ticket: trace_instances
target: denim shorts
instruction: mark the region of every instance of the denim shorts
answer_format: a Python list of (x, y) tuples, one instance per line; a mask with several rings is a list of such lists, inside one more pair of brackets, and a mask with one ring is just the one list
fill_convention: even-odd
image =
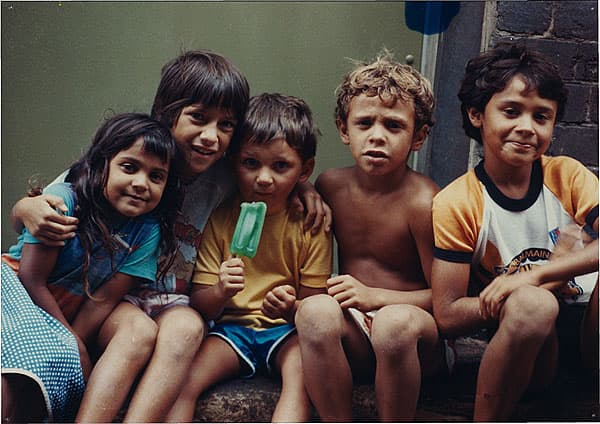
[(296, 331), (295, 326), (291, 324), (284, 324), (271, 328), (262, 330), (258, 330), (234, 324), (225, 323), (223, 324), (217, 324), (210, 329), (209, 335), (220, 337), (230, 345), (241, 359), (246, 366), (242, 368), (241, 377), (246, 378), (253, 377), (257, 371), (266, 371), (271, 374), (276, 351), (287, 338)]

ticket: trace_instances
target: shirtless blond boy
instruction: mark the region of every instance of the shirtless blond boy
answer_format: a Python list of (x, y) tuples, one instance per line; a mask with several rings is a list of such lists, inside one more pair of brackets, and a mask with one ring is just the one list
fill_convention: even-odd
[(407, 163), (410, 152), (421, 148), (431, 126), (434, 101), (429, 82), (413, 68), (398, 63), (386, 52), (372, 63), (359, 65), (345, 77), (337, 96), (336, 123), (343, 143), (349, 146), (356, 165), (326, 171), (317, 178), (316, 187), (333, 210), (334, 232), (339, 248), (339, 274), (327, 281), (328, 295), (318, 295), (305, 299), (298, 309), (296, 318), (307, 391), (321, 419), (325, 421), (350, 421), (353, 379), (374, 378), (379, 419), (398, 421), (414, 418), (423, 373), (435, 372), (442, 363), (442, 347), (432, 312), (430, 281), (433, 239), (431, 216), (432, 199), (438, 189), (432, 180), (408, 168)]

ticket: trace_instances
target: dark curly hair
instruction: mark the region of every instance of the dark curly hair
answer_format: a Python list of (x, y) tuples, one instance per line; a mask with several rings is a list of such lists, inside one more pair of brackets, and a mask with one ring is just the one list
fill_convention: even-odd
[(145, 114), (139, 113), (124, 113), (108, 118), (97, 131), (87, 152), (71, 166), (64, 181), (71, 183), (77, 199), (75, 215), (79, 220), (77, 232), (85, 252), (83, 267), (83, 284), (86, 295), (93, 298), (89, 290), (89, 282), (87, 277), (93, 245), (100, 242), (112, 256), (118, 244), (111, 234), (107, 217), (113, 215), (111, 206), (104, 196), (104, 189), (108, 180), (109, 163), (117, 153), (132, 146), (139, 138), (143, 138), (143, 147), (145, 151), (154, 154), (164, 162), (170, 163), (167, 181), (160, 202), (151, 213), (159, 220), (161, 236), (161, 254), (163, 258), (159, 264), (159, 279), (169, 269), (175, 258), (176, 246), (173, 228), (182, 200), (182, 192), (178, 172), (180, 159), (177, 147), (169, 129)]
[(568, 92), (556, 66), (545, 56), (518, 43), (502, 42), (494, 48), (483, 53), (469, 61), (466, 66), (465, 76), (462, 82), (458, 95), (461, 102), (461, 109), (463, 121), (463, 128), (468, 136), (481, 144), (482, 142), (480, 130), (472, 126), (468, 113), (469, 108), (474, 108), (478, 111), (483, 112), (487, 104), (495, 93), (503, 91), (509, 82), (517, 75), (521, 77), (525, 83), (528, 92), (537, 90), (540, 97), (557, 101), (557, 121), (563, 115)]

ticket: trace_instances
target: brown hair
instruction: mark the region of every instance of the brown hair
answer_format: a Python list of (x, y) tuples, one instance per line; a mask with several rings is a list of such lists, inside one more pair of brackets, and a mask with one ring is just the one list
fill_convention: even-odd
[(434, 123), (432, 115), (434, 106), (434, 98), (430, 82), (411, 66), (402, 64), (394, 61), (393, 56), (388, 50), (383, 50), (372, 63), (358, 62), (353, 70), (346, 74), (342, 83), (337, 89), (337, 102), (335, 112), (336, 121), (346, 122), (348, 116), (350, 103), (352, 99), (362, 94), (369, 96), (377, 96), (386, 104), (393, 105), (399, 100), (413, 103), (415, 111), (415, 130), (419, 129), (424, 125), (432, 126)]

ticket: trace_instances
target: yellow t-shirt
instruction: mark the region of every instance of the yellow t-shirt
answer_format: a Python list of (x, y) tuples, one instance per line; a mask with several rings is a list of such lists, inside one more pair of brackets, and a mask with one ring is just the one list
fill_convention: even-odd
[[(312, 288), (323, 288), (331, 274), (332, 256), (332, 237), (322, 229), (313, 237), (309, 231), (303, 231), (303, 216), (290, 210), (286, 210), (271, 216), (266, 216), (256, 256), (251, 259), (243, 256), (244, 265), (245, 288), (226, 302), (222, 316), (217, 319), (217, 323), (233, 323), (257, 329), (267, 328), (286, 323), (283, 319), (274, 320), (263, 315), (260, 310), (265, 296), (270, 290), (278, 286), (289, 284), (296, 288), (297, 294), (301, 285)], [(240, 211), (240, 203), (239, 198), (226, 202), (214, 211), (206, 226), (198, 253), (192, 281), (196, 284), (213, 285), (218, 282), (220, 265), (228, 256), (230, 243)]]

